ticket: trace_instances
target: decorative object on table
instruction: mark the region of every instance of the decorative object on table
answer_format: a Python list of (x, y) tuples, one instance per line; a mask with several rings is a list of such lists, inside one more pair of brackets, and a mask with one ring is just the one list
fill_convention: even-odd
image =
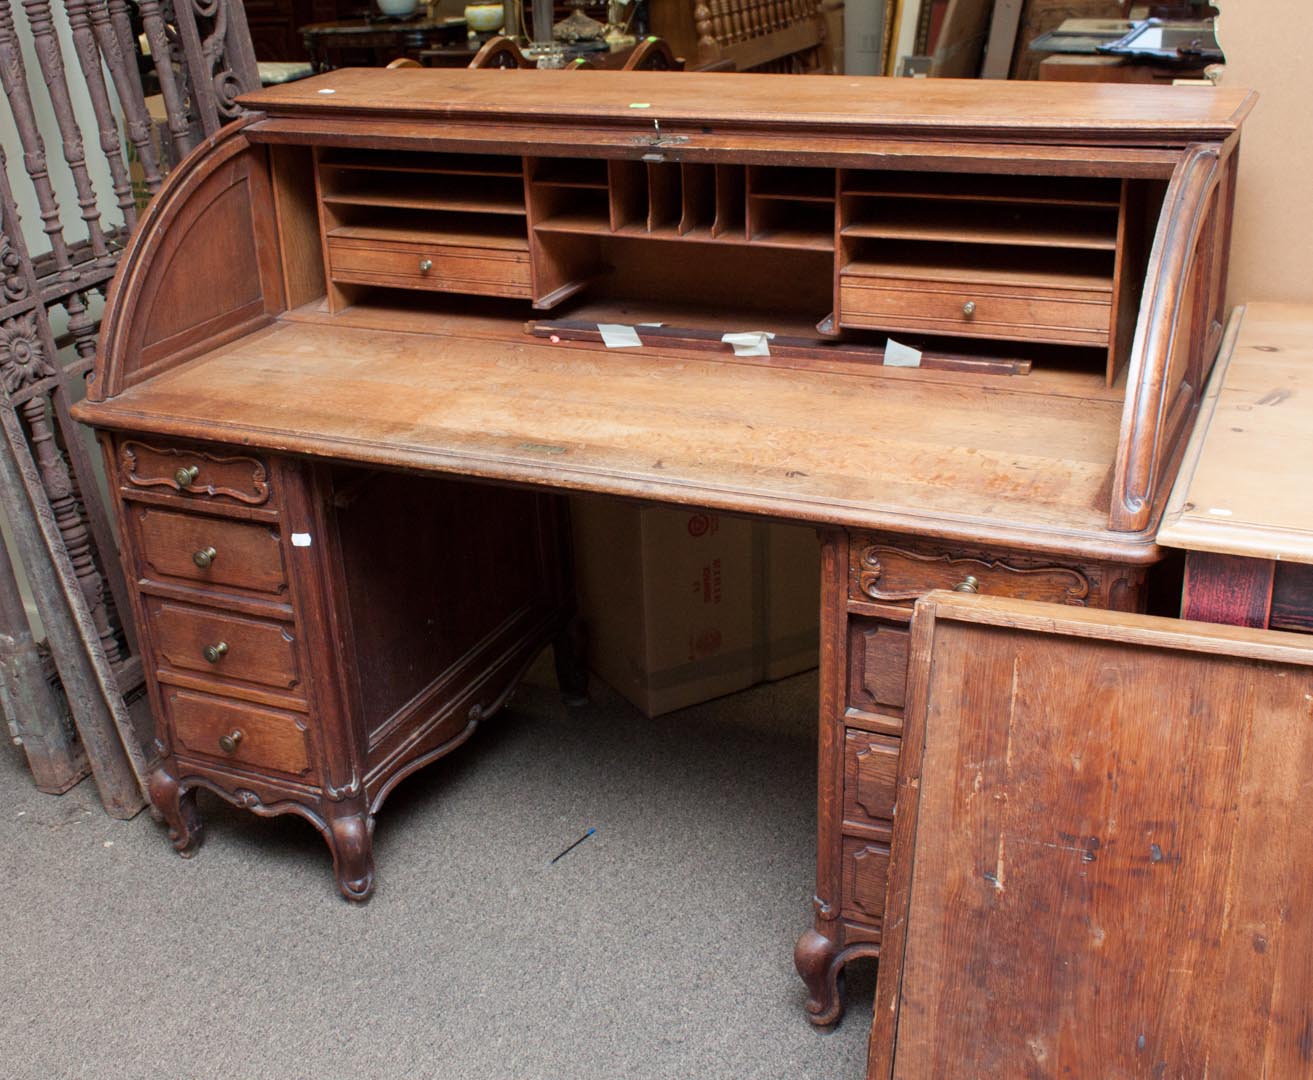
[(501, 3), (477, 3), (467, 5), (464, 9), (464, 15), (470, 36), (500, 31), (505, 21), (505, 5)]
[(606, 35), (606, 26), (586, 14), (583, 9), (588, 5), (588, 0), (571, 0), (571, 13), (552, 28), (552, 35), (555, 40), (570, 43), (601, 41)]
[(385, 17), (402, 19), (409, 18), (417, 12), (417, 0), (375, 0), (380, 11)]

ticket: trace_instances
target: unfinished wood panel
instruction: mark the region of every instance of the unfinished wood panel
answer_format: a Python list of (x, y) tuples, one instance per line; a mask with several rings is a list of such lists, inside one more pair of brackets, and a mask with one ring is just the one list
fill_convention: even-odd
[(914, 621), (912, 690), (899, 792), (886, 941), (881, 966), (869, 1077), (914, 1079), (947, 1076), (1300, 1076), (1309, 1070), (1309, 950), (1313, 943), (1313, 788), (1313, 646), (1305, 637), (1132, 616), (1071, 612), (1058, 606), (935, 595), (920, 603)]
[(1313, 489), (1308, 466), (1313, 457), (1313, 306), (1252, 304), (1234, 311), (1218, 361), (1215, 366), (1159, 530), (1159, 542), (1184, 549), (1313, 563)]

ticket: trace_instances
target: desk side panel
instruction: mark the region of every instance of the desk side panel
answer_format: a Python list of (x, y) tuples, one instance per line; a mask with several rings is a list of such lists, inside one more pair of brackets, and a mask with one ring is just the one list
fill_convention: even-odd
[(180, 164), (151, 205), (122, 260), (109, 293), (94, 376), (87, 396), (100, 401), (200, 353), (262, 327), (286, 307), (267, 151), (248, 142), (244, 124), (234, 124), (207, 141)]

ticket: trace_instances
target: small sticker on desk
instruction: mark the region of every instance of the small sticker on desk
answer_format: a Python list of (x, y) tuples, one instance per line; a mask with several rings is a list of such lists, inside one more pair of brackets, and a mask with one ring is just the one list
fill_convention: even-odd
[(326, 88), (320, 89), (317, 92), (322, 95), (331, 95), (337, 92), (336, 90), (331, 88)]
[(609, 348), (618, 348), (639, 347), (643, 344), (635, 328), (629, 325), (615, 324), (598, 324), (598, 329), (604, 344)]
[(651, 103), (630, 103), (628, 107), (632, 109), (646, 109), (651, 108)]
[(920, 367), (922, 358), (922, 352), (916, 349), (898, 342), (890, 338), (886, 343), (883, 362), (885, 366), (908, 367)]
[(312, 542), (311, 534), (307, 533), (293, 532), (291, 535), (291, 542), (294, 547), (310, 547)]
[(721, 340), (732, 347), (735, 356), (770, 356), (769, 341), (775, 337), (774, 332), (765, 332), (755, 331), (748, 332), (724, 333)]

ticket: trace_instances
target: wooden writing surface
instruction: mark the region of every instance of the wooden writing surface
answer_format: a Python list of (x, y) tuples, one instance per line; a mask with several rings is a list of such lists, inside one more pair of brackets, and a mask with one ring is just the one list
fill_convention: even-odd
[(906, 726), (869, 1077), (1292, 1077), (1313, 1075), (1313, 971), (1307, 958), (1313, 941), (1313, 783), (1313, 645), (1297, 636), (936, 592), (919, 604), (915, 615)]

